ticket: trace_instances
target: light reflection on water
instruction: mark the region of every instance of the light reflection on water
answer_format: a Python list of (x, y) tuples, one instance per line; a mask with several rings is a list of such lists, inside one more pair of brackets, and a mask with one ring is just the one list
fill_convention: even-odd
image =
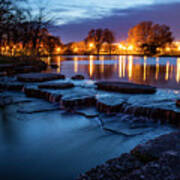
[(68, 77), (70, 77), (75, 74), (83, 74), (87, 78), (98, 80), (113, 80), (130, 81), (136, 83), (153, 85), (159, 87), (165, 88), (180, 89), (179, 85), (180, 83), (180, 58), (170, 57), (163, 57), (159, 58), (151, 57), (150, 58), (144, 57), (122, 56), (99, 56), (99, 57), (90, 55), (92, 56), (60, 56), (44, 58), (43, 60), (50, 65), (55, 64), (59, 65), (57, 69), (51, 69), (50, 67), (48, 71), (60, 72)]

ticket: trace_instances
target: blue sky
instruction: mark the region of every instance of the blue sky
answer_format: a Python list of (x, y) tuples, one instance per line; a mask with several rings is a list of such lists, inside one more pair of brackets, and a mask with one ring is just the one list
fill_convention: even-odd
[[(94, 28), (100, 25), (100, 27), (107, 27), (113, 30), (119, 39), (123, 39), (127, 34), (128, 28), (134, 25), (142, 20), (152, 20), (158, 23), (165, 23), (172, 26), (176, 34), (176, 21), (173, 19), (176, 17), (178, 23), (179, 10), (180, 6), (180, 0), (40, 0), (29, 0), (30, 4), (35, 8), (37, 6), (42, 6), (47, 7), (48, 15), (56, 18), (56, 27), (52, 31), (57, 35), (62, 37), (63, 41), (67, 42), (73, 40), (81, 40), (85, 34), (87, 34), (88, 29)], [(122, 24), (123, 27), (117, 25), (117, 23)], [(126, 25), (124, 21), (128, 21)], [(167, 12), (168, 17), (165, 17)], [(171, 19), (169, 16), (173, 15)], [(118, 34), (118, 28), (120, 29)], [(177, 34), (175, 35), (178, 39)], [(126, 35), (124, 34), (126, 30)], [(176, 15), (176, 11), (177, 13), (177, 18)]]

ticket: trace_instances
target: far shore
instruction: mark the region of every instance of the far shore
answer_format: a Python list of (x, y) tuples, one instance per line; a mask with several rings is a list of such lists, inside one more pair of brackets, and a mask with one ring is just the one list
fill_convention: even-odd
[(19, 62), (15, 60), (22, 60), (20, 61), (27, 60), (31, 60), (29, 61), (34, 60), (32, 61), (36, 60), (40, 60), (40, 58), (47, 57), (65, 56), (97, 56), (95, 57), (104, 56), (108, 57), (115, 56), (128, 56), (145, 57), (176, 57), (176, 58), (180, 57), (180, 53), (179, 55), (170, 55), (166, 54), (162, 55), (155, 55), (151, 56), (144, 54), (98, 54), (100, 55), (96, 54), (54, 54), (50, 55), (43, 55), (37, 56), (39, 55), (29, 56), (0, 56), (0, 64), (9, 64)]

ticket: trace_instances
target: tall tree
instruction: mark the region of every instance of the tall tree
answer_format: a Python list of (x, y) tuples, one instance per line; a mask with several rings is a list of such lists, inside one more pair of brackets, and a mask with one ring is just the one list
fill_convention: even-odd
[(88, 43), (94, 43), (97, 51), (97, 54), (101, 53), (100, 52), (101, 47), (104, 41), (104, 36), (103, 36), (104, 34), (102, 29), (91, 29), (93, 30), (89, 31), (88, 35), (85, 39), (85, 42)]
[(144, 52), (144, 53), (151, 54), (156, 54), (157, 52), (157, 48), (164, 47), (168, 44), (172, 43), (173, 39), (172, 32), (171, 32), (169, 27), (166, 25), (152, 24), (154, 23), (149, 21), (147, 22), (142, 22), (131, 29), (129, 30), (128, 37), (128, 42), (141, 48)]
[(109, 52), (111, 55), (112, 48), (112, 44), (115, 40), (115, 38), (113, 32), (108, 29), (105, 29), (103, 33), (105, 34), (103, 34), (104, 40), (103, 41), (108, 43), (109, 47)]

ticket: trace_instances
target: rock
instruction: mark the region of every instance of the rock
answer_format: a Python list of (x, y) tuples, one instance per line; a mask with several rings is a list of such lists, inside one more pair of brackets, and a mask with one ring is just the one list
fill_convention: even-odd
[(104, 96), (106, 97), (101, 97), (97, 99), (97, 103), (96, 106), (98, 111), (101, 112), (108, 114), (121, 112), (121, 110), (125, 101), (124, 99), (121, 99), (115, 96)]
[(77, 180), (87, 180), (91, 179), (102, 180), (143, 180), (141, 179), (148, 180), (176, 180), (180, 179), (180, 142), (179, 140), (180, 136), (180, 132), (175, 132), (177, 133), (173, 133), (166, 135), (160, 136), (159, 138), (150, 141), (143, 145), (138, 146), (129, 154), (124, 154), (117, 158), (112, 159), (101, 165), (94, 168), (77, 178)]
[(6, 76), (8, 74), (5, 72), (0, 72), (0, 77)]
[(41, 90), (36, 87), (25, 87), (24, 89), (24, 93), (25, 93), (27, 97), (31, 97), (38, 98), (48, 99), (49, 97), (49, 93), (47, 91)]
[(76, 76), (72, 76), (71, 79), (74, 80), (84, 80), (85, 79), (83, 75), (74, 75)]
[(23, 114), (31, 114), (35, 113), (48, 112), (55, 111), (59, 110), (59, 106), (51, 104), (50, 103), (39, 100), (37, 101), (32, 101), (32, 102), (21, 105), (18, 109), (17, 112)]
[(99, 113), (95, 110), (97, 109), (93, 107), (89, 107), (87, 108), (80, 108), (76, 110), (75, 109), (75, 113), (76, 113), (80, 115), (85, 116), (87, 118), (91, 118), (98, 117)]
[(174, 152), (176, 153), (167, 152), (163, 155), (159, 157), (161, 158), (157, 161), (155, 161), (151, 162), (137, 170), (135, 170), (131, 173), (122, 179), (123, 180), (145, 179), (146, 180), (161, 180), (159, 179), (168, 180), (176, 180), (180, 178), (180, 171), (179, 173), (180, 165), (180, 153)]
[(39, 98), (43, 99), (52, 103), (60, 103), (62, 95), (59, 93), (55, 93), (46, 91), (46, 90), (39, 89), (36, 87), (28, 87), (24, 88), (24, 91), (27, 97), (30, 97)]
[(130, 83), (120, 82), (102, 81), (103, 82), (98, 82), (96, 83), (97, 87), (99, 90), (112, 91), (121, 93), (132, 94), (152, 94), (156, 92), (156, 88), (151, 86), (145, 85), (136, 84)]
[(106, 162), (104, 165), (98, 166), (85, 173), (85, 174), (80, 176), (77, 180), (87, 180), (91, 179), (100, 180), (106, 180), (115, 179), (119, 180), (122, 177), (126, 175), (133, 170), (139, 168), (144, 165), (140, 161), (131, 155), (127, 154), (123, 154), (118, 158), (113, 159)]
[(90, 93), (75, 92), (71, 94), (68, 94), (62, 97), (62, 104), (64, 108), (68, 109), (72, 109), (76, 107), (82, 106), (84, 107), (95, 106), (96, 102), (95, 96), (90, 94)]
[(9, 70), (13, 70), (11, 69), (15, 66), (12, 64), (0, 64), (0, 71), (4, 71), (2, 72)]
[(37, 66), (17, 66), (16, 68), (15, 66), (13, 70), (15, 74), (26, 73), (35, 72), (39, 72), (42, 70)]
[(72, 83), (66, 82), (63, 82), (59, 83), (50, 83), (42, 84), (38, 86), (39, 88), (50, 89), (64, 89), (73, 88), (74, 86), (74, 84)]
[(180, 100), (177, 100), (176, 102), (176, 106), (180, 107)]
[(17, 91), (22, 91), (24, 87), (24, 85), (20, 83), (0, 83), (0, 89), (2, 90)]
[(180, 142), (179, 140), (180, 136), (180, 132), (176, 132), (178, 133), (173, 133), (166, 135), (160, 136), (160, 137), (150, 141), (144, 144), (140, 145), (139, 145), (131, 151), (131, 154), (135, 156), (141, 160), (141, 161), (146, 162), (147, 162), (159, 159), (159, 158), (161, 154), (167, 151), (175, 151), (180, 152)]
[(65, 76), (61, 74), (55, 73), (32, 73), (28, 74), (22, 74), (17, 76), (17, 79), (22, 82), (41, 82), (54, 80), (61, 79), (65, 79)]

